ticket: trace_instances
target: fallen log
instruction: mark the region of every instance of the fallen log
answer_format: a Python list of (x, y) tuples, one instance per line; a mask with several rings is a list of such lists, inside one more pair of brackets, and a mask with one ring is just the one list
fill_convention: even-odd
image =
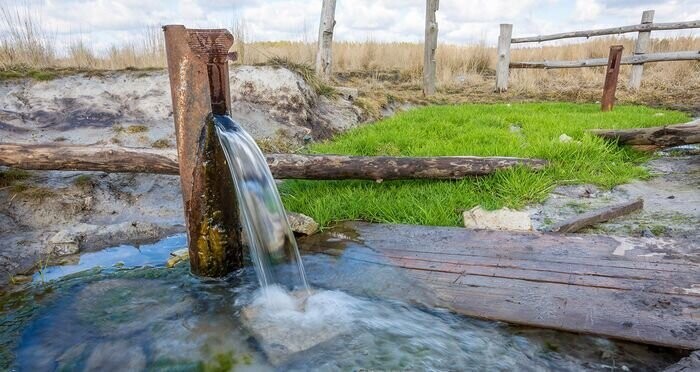
[[(278, 179), (321, 179), (330, 180), (353, 179), (384, 180), (413, 179), (459, 179), (470, 176), (486, 175), (500, 169), (504, 169), (516, 166), (523, 166), (536, 170), (541, 169), (547, 164), (546, 160), (505, 157), (475, 157), (465, 156), (443, 157), (411, 157), (320, 155), (268, 154), (266, 157), (274, 177)], [(102, 171), (108, 172), (172, 174), (176, 176), (179, 172), (176, 152), (172, 150), (129, 148), (117, 146), (35, 145), (0, 143), (0, 165), (29, 170)]]
[(548, 231), (562, 233), (574, 233), (584, 228), (622, 216), (634, 212), (643, 208), (643, 199), (638, 199), (633, 201), (623, 203), (595, 210), (575, 216), (551, 227)]
[(685, 124), (673, 125), (660, 127), (640, 128), (624, 129), (616, 130), (602, 129), (592, 130), (591, 133), (597, 136), (607, 139), (614, 140), (623, 145), (632, 145), (644, 150), (652, 150), (660, 148), (691, 144), (700, 143), (700, 121), (696, 120)]

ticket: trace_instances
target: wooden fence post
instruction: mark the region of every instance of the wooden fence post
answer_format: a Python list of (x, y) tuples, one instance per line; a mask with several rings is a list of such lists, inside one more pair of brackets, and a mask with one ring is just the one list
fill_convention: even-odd
[(612, 110), (615, 102), (615, 97), (620, 67), (620, 61), (622, 56), (623, 46), (621, 45), (615, 45), (610, 47), (610, 49), (603, 91), (603, 95), (601, 101), (601, 111), (606, 112)]
[(513, 24), (500, 24), (500, 31), (498, 43), (496, 74), (496, 92), (503, 92), (507, 91), (509, 74), (510, 52)]
[(434, 95), (436, 88), (436, 60), (435, 58), (437, 45), (438, 27), (435, 14), (439, 7), (439, 0), (426, 0), (425, 38), (424, 53), (423, 82), (423, 92), (425, 96)]
[[(648, 52), (648, 48), (650, 41), (650, 37), (651, 31), (639, 31), (635, 47), (634, 55), (642, 55)], [(640, 89), (644, 66), (643, 63), (632, 66), (628, 87), (631, 89), (635, 90)], [(649, 24), (653, 23), (655, 10), (647, 10), (642, 13), (641, 24)]]
[(315, 69), (318, 76), (325, 80), (330, 80), (332, 73), (332, 42), (335, 23), (336, 23), (334, 18), (336, 5), (336, 0), (323, 0), (318, 37), (318, 48), (316, 58), (316, 64)]

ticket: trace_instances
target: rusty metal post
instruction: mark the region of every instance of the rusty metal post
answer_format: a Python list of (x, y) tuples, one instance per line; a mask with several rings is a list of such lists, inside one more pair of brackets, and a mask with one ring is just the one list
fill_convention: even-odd
[(601, 102), (601, 111), (606, 112), (612, 110), (615, 102), (615, 96), (620, 68), (620, 62), (622, 57), (623, 45), (612, 45), (610, 49), (602, 97)]
[(228, 52), (233, 43), (233, 36), (224, 29), (201, 30), (188, 29), (181, 25), (163, 26), (171, 89), (180, 173), (187, 229), (191, 271), (198, 276), (221, 277), (243, 265), (243, 248), (239, 215), (234, 186), (222, 149), (219, 143), (211, 114), (226, 115), (230, 109), (230, 97), (228, 75)]

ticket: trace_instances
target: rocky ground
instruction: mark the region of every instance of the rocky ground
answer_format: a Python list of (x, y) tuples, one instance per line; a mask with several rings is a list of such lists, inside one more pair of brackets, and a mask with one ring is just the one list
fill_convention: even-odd
[[(615, 187), (610, 190), (603, 190), (593, 185), (577, 185), (557, 187), (543, 204), (531, 206), (528, 211), (536, 229), (544, 230), (556, 223), (585, 212), (640, 198), (645, 202), (642, 210), (587, 229), (581, 232), (588, 233), (598, 233), (622, 236), (665, 237), (677, 239), (685, 239), (696, 242), (700, 241), (700, 164), (700, 155), (681, 154), (666, 154), (645, 164), (653, 178), (647, 180), (641, 180)], [(692, 148), (685, 151), (693, 152)]]

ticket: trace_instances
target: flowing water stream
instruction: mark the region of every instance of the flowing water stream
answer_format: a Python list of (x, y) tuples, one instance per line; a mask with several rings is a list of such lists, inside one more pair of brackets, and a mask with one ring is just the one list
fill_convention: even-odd
[[(283, 204), (265, 157), (251, 136), (228, 116), (215, 115), (214, 120), (220, 142), (224, 150), (237, 193), (241, 220), (248, 239), (248, 244), (261, 287), (266, 288), (271, 285), (281, 285), (286, 287), (308, 289), (305, 273), (295, 238), (288, 222)], [(278, 263), (292, 262), (297, 269), (292, 273), (281, 273), (276, 268)]]
[(430, 294), (393, 267), (350, 259), (369, 252), (360, 240), (336, 239), (332, 246), (303, 251), (308, 277), (265, 158), (247, 133), (228, 117), (216, 117), (216, 128), (228, 160), (235, 185), (252, 265), (219, 280), (192, 277), (186, 262), (171, 269), (163, 267), (169, 253), (187, 244), (183, 234), (141, 247), (121, 246), (83, 255), (76, 264), (46, 268), (36, 275), (33, 283), (16, 291), (0, 295), (0, 370), (37, 371), (107, 370), (112, 371), (268, 371), (329, 371), (366, 369), (399, 370), (523, 371), (593, 370), (616, 371), (656, 371), (674, 362), (680, 355), (670, 350), (567, 333), (510, 326), (503, 323), (476, 320), (432, 307)]

